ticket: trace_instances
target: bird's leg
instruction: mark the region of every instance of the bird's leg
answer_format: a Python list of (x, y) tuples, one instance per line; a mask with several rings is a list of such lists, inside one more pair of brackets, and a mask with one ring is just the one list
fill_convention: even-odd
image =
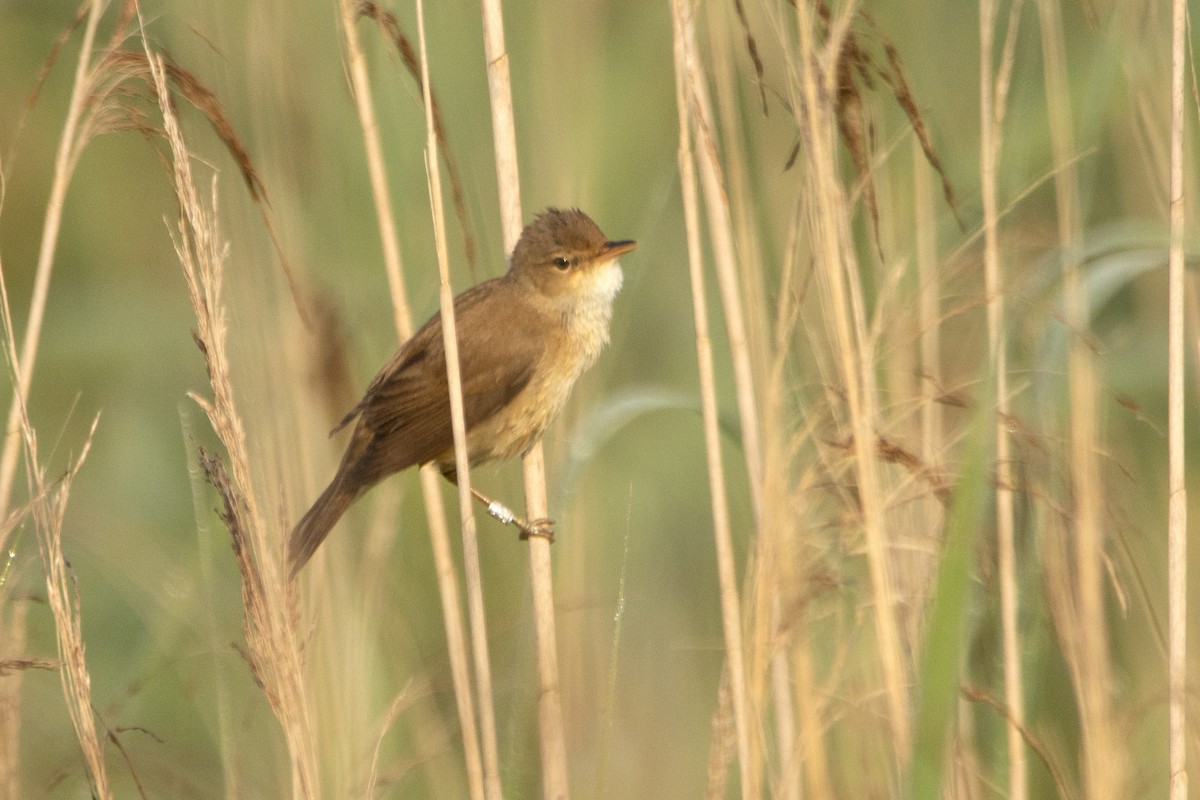
[(485, 506), (488, 514), (501, 523), (507, 525), (514, 525), (520, 532), (520, 539), (524, 540), (532, 536), (545, 537), (550, 542), (554, 541), (553, 519), (544, 518), (527, 521), (516, 514), (504, 504), (489, 498), (474, 487), (470, 487), (472, 495)]
[[(520, 539), (524, 540), (532, 536), (536, 536), (544, 538), (551, 542), (554, 542), (553, 519), (544, 518), (527, 521), (502, 503), (491, 499), (472, 486), (470, 490), (475, 499), (485, 506), (487, 513), (502, 524), (516, 526), (520, 532)], [(442, 476), (457, 486), (457, 474), (453, 464), (441, 467)]]

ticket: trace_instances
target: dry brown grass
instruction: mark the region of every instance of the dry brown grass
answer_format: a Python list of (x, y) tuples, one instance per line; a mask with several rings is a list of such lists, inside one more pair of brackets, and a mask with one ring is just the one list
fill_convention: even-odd
[[(5, 653), (0, 675), (17, 673), (33, 668), (58, 670), (62, 691), (74, 733), (82, 752), (93, 797), (105, 800), (112, 797), (105, 758), (104, 738), (98, 729), (85, 650), (79, 594), (73, 571), (63, 552), (63, 527), (71, 485), (89, 452), (99, 418), (94, 419), (77, 456), (71, 458), (65, 474), (51, 480), (39, 451), (38, 437), (23, 399), (28, 396), (22, 378), (6, 282), (0, 272), (0, 317), (3, 323), (3, 350), (15, 391), (14, 407), (19, 427), (13, 433), (23, 447), (30, 501), (26, 507), (14, 511), (5, 522), (5, 535), (10, 535), (23, 516), (31, 517), (46, 583), (47, 600), (54, 622), (58, 660), (17, 658), (25, 633), (25, 604), (18, 603), (3, 617), (13, 653)], [(0, 757), (0, 774), (7, 796), (19, 796), (19, 725), (18, 721), (20, 681), (0, 695), (0, 723), (10, 740)], [(0, 596), (7, 604), (13, 600), (5, 581), (0, 580)]]
[[(702, 261), (701, 234), (696, 166), (698, 160), (709, 202), (710, 225), (715, 222), (716, 250), (721, 254), (727, 305), (738, 312), (733, 328), (741, 376), (748, 382), (738, 394), (741, 411), (749, 414), (750, 427), (745, 431), (752, 445), (746, 447), (747, 463), (755, 470), (751, 478), (752, 492), (757, 493), (761, 478), (758, 456), (757, 422), (739, 295), (736, 286), (727, 208), (721, 206), (722, 193), (712, 138), (700, 134), (700, 154), (693, 152), (692, 129), (711, 130), (711, 112), (702, 93), (701, 66), (696, 60), (694, 20), (684, 2), (672, 3), (676, 75), (676, 95), (680, 123), (679, 166), (683, 192), (696, 339), (709, 482), (717, 557), (726, 658), (719, 701), (713, 723), (713, 748), (710, 752), (708, 774), (709, 796), (722, 796), (730, 751), (736, 742), (743, 799), (760, 795), (759, 752), (751, 726), (755, 713), (749, 706), (741, 607), (733, 554), (724, 467), (721, 453), (711, 337), (707, 323), (708, 309)], [(724, 733), (732, 727), (733, 737)]]
[[(40, 467), (30, 469), (34, 499), (31, 514), (38, 538), (39, 550), (46, 575), (47, 597), (55, 622), (59, 660), (58, 668), (69, 715), (86, 764), (93, 796), (105, 800), (112, 797), (105, 757), (104, 737), (98, 729), (94, 709), (82, 627), (82, 613), (74, 577), (63, 551), (62, 531), (71, 482), (81, 467), (90, 447), (97, 420), (93, 422), (91, 432), (67, 473), (51, 484)], [(35, 434), (26, 417), (23, 423), (27, 464), (39, 464)]]
[(151, 51), (147, 42), (147, 58), (169, 146), (175, 193), (180, 209), (174, 240), (196, 321), (195, 341), (202, 354), (212, 391), (211, 400), (194, 393), (191, 397), (203, 410), (226, 451), (230, 464), (228, 472), (220, 459), (201, 452), (201, 466), (224, 503), (220, 516), (230, 530), (235, 556), (241, 575), (247, 662), (273, 710), (287, 739), (294, 795), (306, 799), (320, 795), (316, 739), (304, 687), (302, 642), (297, 625), (296, 597), (286, 582), (278, 529), (263, 515), (250, 460), (246, 434), (235, 397), (226, 345), (227, 327), (223, 280), (228, 247), (219, 230), (215, 177), (208, 201), (202, 201), (192, 173), (193, 158), (174, 114), (164, 61)]

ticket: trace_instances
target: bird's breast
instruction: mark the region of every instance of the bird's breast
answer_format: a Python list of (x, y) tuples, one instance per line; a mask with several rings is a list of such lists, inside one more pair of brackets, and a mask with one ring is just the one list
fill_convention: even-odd
[(533, 445), (562, 410), (576, 381), (588, 365), (585, 356), (575, 348), (568, 348), (576, 352), (560, 352), (557, 357), (546, 357), (534, 373), (528, 385), (500, 412), (476, 426), (469, 435), (473, 445), (472, 460), (510, 459), (523, 454)]
[[(507, 460), (523, 454), (535, 443), (563, 409), (578, 378), (594, 364), (608, 342), (613, 300), (620, 288), (623, 277), (620, 266), (613, 261), (598, 268), (570, 299), (568, 303), (548, 313), (548, 323), (559, 327), (545, 339), (547, 345), (527, 385), (502, 409), (467, 432), (471, 463), (481, 463), (496, 459)], [(452, 451), (445, 455), (452, 462)]]

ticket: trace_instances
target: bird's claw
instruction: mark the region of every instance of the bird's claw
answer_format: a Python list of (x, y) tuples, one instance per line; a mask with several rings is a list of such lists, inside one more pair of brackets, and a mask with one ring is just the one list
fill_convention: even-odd
[(553, 543), (555, 539), (555, 535), (553, 527), (554, 523), (554, 519), (544, 518), (531, 520), (519, 526), (520, 531), (519, 538), (524, 541), (532, 537), (538, 537), (546, 539), (548, 542)]

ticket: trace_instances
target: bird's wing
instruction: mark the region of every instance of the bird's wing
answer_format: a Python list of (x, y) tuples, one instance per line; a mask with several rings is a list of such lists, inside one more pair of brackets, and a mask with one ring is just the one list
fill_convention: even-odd
[[(388, 451), (387, 461), (406, 466), (431, 460), (452, 446), (449, 404), (441, 317), (437, 315), (410, 339), (377, 376), (360, 405), (363, 425), (373, 432), (378, 449)], [(464, 415), (468, 431), (500, 410), (527, 386), (544, 352), (545, 318), (515, 317), (507, 313), (513, 305), (504, 298), (510, 286), (490, 282), (465, 292), (456, 299), (456, 319), (459, 331), (470, 330), (472, 335), (464, 338), (460, 333), (459, 360), (463, 383)], [(490, 284), (493, 291), (479, 291)]]

